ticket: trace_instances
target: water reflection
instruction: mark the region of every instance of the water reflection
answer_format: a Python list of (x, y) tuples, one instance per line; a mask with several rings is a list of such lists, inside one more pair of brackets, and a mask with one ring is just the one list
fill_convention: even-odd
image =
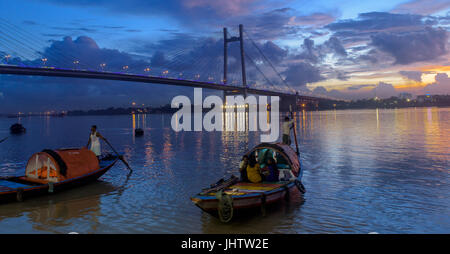
[[(30, 155), (45, 148), (71, 147), (85, 145), (90, 125), (95, 124), (101, 127), (101, 132), (124, 156), (134, 170), (132, 176), (121, 163), (116, 164), (102, 179), (114, 186), (112, 190), (96, 192), (88, 185), (69, 192), (19, 203), (8, 204), (0, 206), (0, 232), (13, 233), (55, 232), (136, 233), (247, 233), (365, 233), (375, 231), (382, 233), (447, 233), (450, 229), (450, 180), (449, 176), (450, 134), (450, 108), (411, 108), (407, 109), (334, 110), (317, 112), (301, 111), (294, 114), (304, 173), (303, 180), (306, 188), (305, 203), (301, 205), (291, 204), (290, 208), (281, 207), (264, 217), (258, 216), (226, 225), (202, 213), (188, 198), (204, 187), (229, 174), (239, 175), (238, 165), (242, 155), (250, 148), (259, 143), (261, 132), (249, 131), (250, 122), (257, 123), (257, 118), (252, 119), (247, 113), (224, 117), (223, 125), (231, 126), (232, 131), (214, 132), (173, 132), (170, 123), (171, 115), (97, 116), (54, 118), (38, 117), (26, 117), (21, 120), (27, 129), (26, 135), (11, 137), (0, 145), (0, 175), (18, 175), (23, 173), (25, 164)], [(0, 118), (0, 133), (7, 135), (9, 126), (17, 119)], [(138, 125), (147, 129), (144, 136), (134, 139), (133, 134)], [(236, 131), (239, 126), (246, 126), (244, 131)]]
[(292, 195), (289, 202), (283, 201), (277, 203), (277, 205), (267, 207), (264, 216), (259, 209), (254, 209), (243, 214), (242, 213), (235, 218), (228, 224), (221, 223), (220, 220), (212, 216), (205, 212), (201, 213), (202, 232), (208, 234), (226, 234), (249, 233), (267, 232), (278, 233), (295, 233), (295, 230), (292, 230), (292, 225), (296, 225), (296, 221), (295, 217), (301, 215), (302, 212), (301, 207), (306, 201), (297, 193)]
[(66, 233), (78, 230), (78, 225), (74, 224), (80, 220), (88, 220), (87, 228), (83, 228), (83, 232), (96, 232), (99, 222), (99, 218), (102, 214), (101, 209), (102, 203), (101, 196), (111, 193), (117, 189), (109, 183), (100, 181), (80, 188), (76, 188), (64, 193), (58, 193), (53, 195), (27, 200), (22, 203), (15, 203), (3, 205), (0, 214), (0, 221), (13, 217), (25, 217), (26, 221), (18, 225), (14, 228), (0, 228), (0, 232), (7, 233), (13, 232), (18, 233), (25, 233), (29, 231), (25, 230), (31, 225), (33, 231), (37, 231), (51, 233)]

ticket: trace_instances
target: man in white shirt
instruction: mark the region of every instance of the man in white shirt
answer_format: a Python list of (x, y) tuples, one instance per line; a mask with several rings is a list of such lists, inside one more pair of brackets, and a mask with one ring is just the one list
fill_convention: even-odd
[(287, 116), (285, 118), (282, 126), (283, 132), (282, 140), (284, 144), (290, 145), (291, 144), (290, 131), (293, 127), (293, 120), (289, 120), (291, 119)]
[(94, 152), (97, 157), (99, 157), (101, 154), (101, 150), (100, 139), (104, 140), (104, 139), (97, 130), (97, 126), (95, 125), (94, 124), (91, 128), (91, 132), (90, 134), (88, 143), (86, 147), (89, 147), (90, 144), (90, 150)]

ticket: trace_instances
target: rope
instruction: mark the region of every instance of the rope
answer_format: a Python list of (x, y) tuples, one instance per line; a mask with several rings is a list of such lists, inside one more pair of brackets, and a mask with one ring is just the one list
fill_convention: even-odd
[(218, 200), (218, 214), (220, 221), (226, 223), (230, 221), (233, 217), (233, 200), (231, 196), (224, 193), (222, 189), (220, 191), (216, 193), (216, 197)]

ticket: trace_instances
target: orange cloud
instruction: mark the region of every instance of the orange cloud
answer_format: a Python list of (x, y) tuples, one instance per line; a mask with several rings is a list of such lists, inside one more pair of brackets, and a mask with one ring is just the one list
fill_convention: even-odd
[(425, 66), (418, 69), (423, 72), (434, 72), (438, 73), (445, 72), (450, 72), (450, 66)]

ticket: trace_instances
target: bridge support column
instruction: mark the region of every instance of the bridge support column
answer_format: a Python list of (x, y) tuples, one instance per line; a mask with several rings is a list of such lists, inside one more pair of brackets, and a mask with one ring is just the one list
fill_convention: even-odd
[(227, 44), (231, 42), (239, 41), (240, 45), (241, 66), (242, 76), (242, 86), (245, 88), (244, 93), (245, 98), (247, 95), (247, 83), (246, 79), (245, 60), (244, 44), (243, 35), (243, 26), (241, 23), (239, 26), (239, 37), (234, 36), (230, 38), (228, 38), (227, 28), (223, 28), (224, 38), (224, 70), (223, 83), (226, 84), (227, 82)]
[(227, 82), (227, 47), (228, 39), (227, 32), (227, 28), (223, 28), (224, 38), (224, 69), (223, 80), (223, 84), (226, 84)]
[[(239, 26), (239, 32), (240, 50), (241, 60), (242, 78), (242, 83), (243, 87), (247, 88), (246, 76), (245, 63), (244, 43), (243, 40), (243, 26), (241, 23)], [(246, 96), (246, 90), (245, 88), (244, 92), (245, 98)]]

